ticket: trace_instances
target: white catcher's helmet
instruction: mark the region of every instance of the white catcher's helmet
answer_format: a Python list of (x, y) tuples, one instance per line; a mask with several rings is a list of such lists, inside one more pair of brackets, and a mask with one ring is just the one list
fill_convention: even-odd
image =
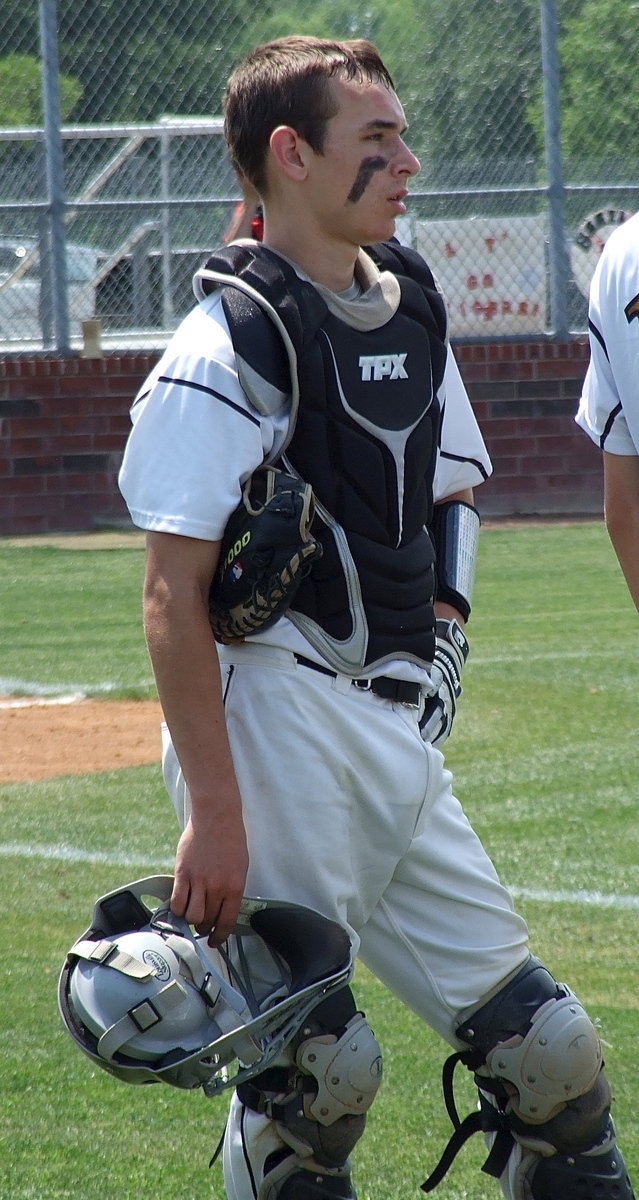
[(101, 897), (95, 904), (91, 925), (70, 950), (60, 976), (58, 994), (61, 1016), (69, 1034), (94, 1063), (127, 1083), (139, 1084), (162, 1081), (181, 1088), (201, 1087), (210, 1095), (259, 1073), (282, 1051), (304, 1022), (308, 1014), (325, 996), (348, 983), (353, 971), (350, 938), (340, 925), (303, 906), (276, 900), (244, 897), (233, 936), (219, 949), (214, 949), (168, 908), (174, 879), (170, 876), (155, 876), (132, 882)]

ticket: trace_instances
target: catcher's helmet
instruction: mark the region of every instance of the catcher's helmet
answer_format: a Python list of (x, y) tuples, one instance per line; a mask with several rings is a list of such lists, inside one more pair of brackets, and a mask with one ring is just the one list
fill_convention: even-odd
[(261, 1072), (289, 1042), (311, 1011), (325, 996), (348, 983), (353, 969), (350, 939), (343, 927), (308, 908), (282, 901), (244, 897), (233, 936), (219, 949), (213, 949), (182, 919), (171, 913), (168, 905), (173, 883), (172, 876), (155, 876), (132, 882), (97, 900), (90, 927), (69, 951), (59, 979), (58, 1000), (63, 1021), (72, 1038), (94, 1063), (127, 1083), (139, 1084), (162, 1081), (180, 1088), (200, 1087), (210, 1095)]

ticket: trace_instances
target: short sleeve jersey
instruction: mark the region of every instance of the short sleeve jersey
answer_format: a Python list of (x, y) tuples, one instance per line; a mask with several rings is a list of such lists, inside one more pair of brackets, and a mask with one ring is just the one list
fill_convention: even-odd
[(639, 455), (639, 212), (615, 230), (608, 239), (598, 263), (591, 284), (589, 306), (590, 359), (576, 420), (596, 444), (608, 452), (621, 455)]

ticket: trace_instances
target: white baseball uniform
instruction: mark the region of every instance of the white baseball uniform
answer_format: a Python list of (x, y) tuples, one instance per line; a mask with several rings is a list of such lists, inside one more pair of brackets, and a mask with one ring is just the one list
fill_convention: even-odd
[(608, 239), (598, 263), (591, 284), (589, 306), (589, 332), (591, 356), (576, 420), (596, 444), (612, 454), (639, 455), (639, 212), (614, 230)]
[[(418, 710), (359, 689), (345, 676), (330, 677), (298, 664), (295, 654), (318, 658), (299, 630), (283, 617), (270, 629), (238, 646), (220, 648), (228, 728), (244, 809), (250, 857), (246, 894), (274, 896), (311, 906), (345, 926), (362, 961), (406, 1004), (458, 1049), (455, 1028), (459, 1015), (493, 990), (528, 958), (527, 931), (454, 794), (441, 753), (420, 738)], [(184, 321), (132, 406), (132, 426), (119, 481), (134, 522), (142, 528), (209, 540), (221, 539), (230, 512), (239, 502), (241, 485), (267, 456), (274, 457), (287, 429), (285, 415), (265, 416), (254, 411), (238, 382), (232, 343), (218, 293), (201, 302)], [(452, 354), (449, 350), (444, 382), (443, 420), (434, 483), (435, 499), (478, 484), (491, 472), (488, 456)], [(254, 1200), (266, 1155), (282, 1145), (275, 1123), (233, 1100), (224, 1154), (225, 1183), (230, 1200)], [(182, 825), (188, 817), (188, 793), (166, 729), (163, 762), (166, 783)], [(383, 674), (428, 683), (428, 671), (414, 663), (398, 660), (384, 666)]]

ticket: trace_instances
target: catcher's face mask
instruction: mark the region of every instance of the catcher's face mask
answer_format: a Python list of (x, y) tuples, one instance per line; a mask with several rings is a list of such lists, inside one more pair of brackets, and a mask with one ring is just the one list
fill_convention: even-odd
[(210, 1095), (261, 1072), (291, 1040), (310, 1012), (327, 994), (347, 984), (353, 971), (350, 940), (343, 928), (310, 909), (281, 901), (244, 898), (233, 935), (221, 949), (213, 949), (182, 919), (171, 914), (168, 904), (173, 884), (172, 876), (156, 876), (135, 881), (97, 900), (89, 928), (69, 951), (60, 977), (58, 996), (63, 1023), (74, 1040), (93, 1062), (125, 1082), (136, 1084), (163, 1081), (179, 1088), (201, 1088)]

